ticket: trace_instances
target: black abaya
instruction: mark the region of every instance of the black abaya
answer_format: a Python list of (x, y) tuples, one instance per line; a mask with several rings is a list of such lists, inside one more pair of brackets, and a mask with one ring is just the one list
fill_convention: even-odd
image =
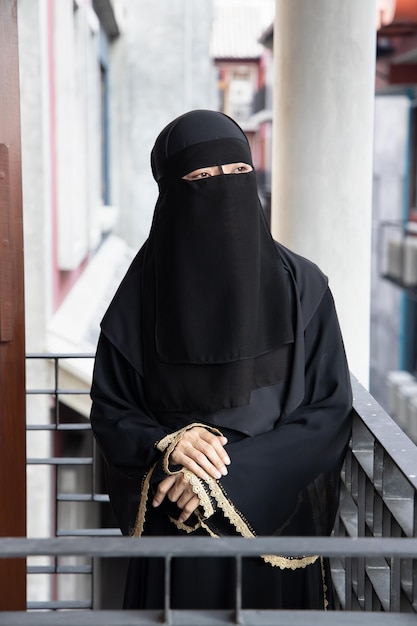
[[(316, 266), (276, 244), (285, 271), (294, 332), (289, 371), (285, 381), (253, 392), (249, 406), (203, 413), (175, 412), (153, 412), (148, 408), (144, 386), (140, 332), (140, 274), (141, 252), (133, 263), (104, 319), (97, 353), (92, 391), (93, 406), (91, 416), (93, 429), (108, 466), (111, 503), (124, 534), (170, 535), (185, 532), (175, 525), (176, 513), (163, 505), (153, 510), (140, 484), (148, 476), (150, 493), (154, 484), (163, 477), (164, 451), (154, 445), (196, 421), (226, 433), (229, 441), (226, 449), (232, 461), (228, 475), (215, 482), (212, 493), (213, 513), (207, 517), (203, 511), (189, 519), (188, 527), (195, 523), (197, 533), (257, 535), (327, 535), (331, 532), (338, 501), (338, 479), (350, 433), (351, 390), (344, 350), (333, 302), (325, 277)], [(323, 569), (328, 565), (319, 558), (306, 561), (301, 554), (289, 558), (273, 557), (269, 563), (260, 558), (247, 560), (244, 567), (244, 607), (249, 608), (323, 608), (331, 593), (324, 594)], [(173, 572), (173, 608), (227, 608), (233, 606), (233, 563), (219, 559), (204, 563), (205, 559), (176, 560)], [(127, 582), (126, 607), (155, 608), (162, 606), (163, 585), (158, 563), (145, 559), (132, 562)], [(250, 417), (251, 401), (263, 407), (262, 414), (257, 411)], [(239, 410), (243, 418), (239, 430)]]

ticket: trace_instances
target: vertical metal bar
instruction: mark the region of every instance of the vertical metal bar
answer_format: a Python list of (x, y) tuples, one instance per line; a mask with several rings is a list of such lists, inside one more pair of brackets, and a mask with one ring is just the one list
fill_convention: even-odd
[(364, 504), (365, 514), (365, 519), (366, 533), (374, 534), (374, 508), (375, 492), (373, 483), (369, 480), (366, 480), (365, 489), (365, 500)]
[(361, 467), (357, 463), (358, 481), (357, 508), (358, 508), (358, 537), (365, 536), (366, 534), (366, 522), (365, 509), (366, 487), (366, 476), (364, 472)]
[(383, 502), (381, 498), (378, 493), (374, 491), (373, 519), (373, 536), (378, 537), (382, 537), (383, 533)]
[(373, 586), (371, 582), (368, 577), (365, 577), (364, 600), (364, 602), (362, 608), (365, 611), (371, 611), (373, 610), (374, 598), (374, 591)]
[(93, 503), (96, 493), (97, 470), (97, 445), (94, 437), (92, 437), (92, 461), (91, 484), (91, 499)]
[(392, 536), (391, 535), (392, 529), (392, 516), (384, 501), (383, 503), (383, 536), (388, 537)]
[(350, 494), (352, 491), (352, 449), (348, 448), (344, 464), (344, 480), (346, 487)]
[(412, 524), (413, 532), (413, 537), (417, 537), (417, 495), (415, 491), (414, 490), (413, 499), (413, 520)]
[[(55, 429), (53, 433), (53, 457), (56, 453), (57, 440), (58, 434), (57, 428), (59, 420), (59, 410), (58, 387), (58, 378), (59, 358), (56, 354), (54, 357), (54, 413)], [(58, 499), (60, 475), (61, 471), (59, 466), (55, 465), (54, 505), (55, 536), (58, 536), (59, 530), (59, 503)], [(58, 600), (59, 584), (59, 573), (58, 575), (59, 558), (55, 557), (54, 562), (55, 566), (54, 583), (54, 594), (56, 599)]]
[(165, 556), (165, 577), (164, 600), (164, 624), (168, 626), (172, 623), (171, 608), (171, 565), (172, 559), (170, 555)]
[(235, 558), (236, 585), (235, 592), (235, 623), (238, 625), (242, 624), (242, 616), (241, 612), (242, 606), (242, 557), (238, 554)]
[(373, 469), (373, 481), (375, 489), (382, 490), (383, 482), (384, 460), (384, 450), (382, 446), (375, 439), (374, 446)]
[[(91, 506), (97, 506), (94, 504), (94, 497), (96, 493), (96, 475), (97, 453), (97, 448), (95, 439), (92, 435), (91, 429), (90, 431), (91, 435), (92, 448), (91, 453), (92, 451), (91, 485)], [(96, 567), (102, 568), (102, 559), (90, 559), (91, 565), (92, 565), (90, 577), (91, 578), (92, 600), (92, 608), (94, 608), (94, 598), (98, 592), (96, 590), (96, 583), (98, 576), (96, 576)], [(99, 577), (99, 582), (101, 579)]]
[[(358, 537), (366, 536), (366, 517), (365, 512), (366, 484), (367, 478), (363, 470), (358, 465), (358, 497), (357, 501), (358, 513)], [(357, 569), (357, 594), (358, 600), (363, 610), (365, 603), (365, 582), (366, 574), (365, 572), (366, 560), (363, 556), (356, 559)]]
[[(59, 513), (58, 508), (59, 504), (57, 494), (58, 496), (58, 486), (60, 469), (57, 464), (54, 469), (55, 478), (54, 493), (54, 512), (55, 536), (58, 536), (59, 524)], [(54, 560), (54, 598), (58, 600), (58, 596), (59, 584), (58, 576), (59, 557), (55, 555)]]
[[(411, 567), (412, 571), (411, 591), (412, 605), (417, 608), (417, 559), (413, 559)], [(413, 536), (417, 538), (417, 499), (416, 492), (414, 492), (413, 501)]]
[(59, 379), (59, 356), (55, 355), (54, 358), (54, 387), (55, 409), (55, 424), (57, 428), (59, 424), (59, 395), (58, 391)]
[(359, 506), (359, 479), (361, 468), (358, 461), (354, 455), (352, 461), (352, 476), (351, 474), (352, 479), (351, 490), (352, 497), (357, 507)]
[(401, 587), (401, 560), (398, 558), (391, 557), (390, 562), (390, 612), (400, 612)]

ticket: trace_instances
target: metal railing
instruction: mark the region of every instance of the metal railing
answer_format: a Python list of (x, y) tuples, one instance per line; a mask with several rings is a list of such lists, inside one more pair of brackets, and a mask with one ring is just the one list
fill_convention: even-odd
[[(417, 536), (417, 447), (357, 381), (352, 379), (355, 411), (352, 438), (342, 473), (342, 484), (340, 510), (335, 529), (336, 535), (351, 537), (412, 538)], [(382, 556), (374, 556), (353, 561), (348, 558), (333, 562), (333, 574), (342, 608), (369, 611), (417, 611), (417, 560), (410, 553), (410, 557), (391, 562)]]
[[(111, 524), (107, 529), (101, 520), (103, 507), (109, 508), (109, 499), (99, 475), (101, 465), (99, 454), (94, 441), (88, 416), (89, 410), (89, 391), (94, 354), (56, 354), (27, 354), (27, 364), (28, 514), (28, 527), (30, 531), (32, 518), (39, 516), (39, 506), (45, 512), (43, 526), (39, 526), (32, 532), (32, 536), (78, 537), (108, 535), (121, 535), (110, 515)], [(28, 579), (28, 609), (42, 610), (67, 608), (76, 609), (92, 609), (96, 569), (92, 558), (87, 555), (69, 555), (50, 558), (29, 558), (27, 567)], [(46, 497), (39, 503), (38, 492), (46, 492)]]
[[(381, 539), (370, 538), (353, 540), (345, 538), (270, 537), (266, 538), (246, 539), (234, 537), (215, 539), (203, 537), (165, 537), (145, 537), (140, 539), (121, 537), (108, 540), (103, 538), (67, 538), (39, 540), (9, 539), (0, 539), (0, 555), (8, 558), (48, 554), (59, 556), (71, 554), (95, 557), (145, 556), (163, 558), (165, 562), (165, 605), (162, 611), (105, 611), (42, 613), (32, 613), (11, 612), (0, 616), (0, 624), (11, 626), (40, 626), (59, 625), (90, 626), (94, 625), (109, 626), (141, 625), (212, 626), (240, 625), (251, 626), (280, 626), (346, 625), (386, 624), (398, 626), (416, 624), (415, 613), (361, 613), (353, 611), (343, 612), (259, 610), (242, 609), (240, 567), (242, 557), (258, 555), (264, 553), (290, 554), (300, 552), (306, 555), (320, 554), (331, 557), (342, 557), (348, 553), (351, 558), (378, 557), (389, 557), (391, 561), (406, 558), (411, 554), (417, 556), (417, 539)], [(189, 557), (197, 556), (210, 557), (234, 556), (237, 567), (236, 599), (234, 610), (224, 611), (171, 610), (170, 585), (170, 563), (173, 557), (185, 555)]]
[[(50, 577), (50, 598), (29, 600), (28, 609), (43, 609), (42, 613), (8, 614), (8, 622), (0, 615), (0, 624), (17, 625), (75, 624), (124, 626), (128, 624), (206, 624), (300, 625), (323, 624), (405, 624), (417, 623), (417, 448), (358, 382), (352, 378), (355, 410), (352, 439), (343, 470), (340, 509), (333, 538), (262, 538), (251, 540), (235, 538), (217, 540), (189, 537), (185, 548), (179, 538), (143, 539), (138, 540), (119, 537), (101, 481), (101, 461), (95, 446), (88, 419), (88, 406), (81, 406), (79, 401), (88, 401), (89, 376), (80, 384), (78, 375), (72, 380), (75, 362), (92, 362), (94, 355), (28, 355), (28, 368), (34, 365), (38, 376), (46, 376), (47, 385), (29, 386), (27, 398), (46, 397), (47, 418), (36, 419), (36, 410), (28, 424), (28, 433), (50, 433), (52, 454), (28, 457), (28, 467), (48, 466), (54, 490), (51, 498), (53, 521), (52, 539), (0, 540), (0, 556), (29, 556), (28, 575)], [(139, 554), (166, 557), (167, 578), (169, 582), (169, 563), (174, 554), (233, 555), (238, 563), (244, 555), (276, 552), (291, 554), (293, 543), (307, 555), (314, 553), (330, 556), (339, 612), (249, 611), (240, 609), (240, 584), (238, 580), (236, 610), (229, 612), (180, 612), (169, 609), (169, 591), (164, 613), (101, 610), (91, 610), (104, 607), (95, 579), (104, 561)], [(79, 578), (80, 583), (70, 585), (73, 596), (63, 594), (62, 589), (68, 589), (68, 581)], [(53, 611), (49, 609), (77, 609), (77, 611)], [(49, 557), (40, 564), (34, 564), (41, 557)]]

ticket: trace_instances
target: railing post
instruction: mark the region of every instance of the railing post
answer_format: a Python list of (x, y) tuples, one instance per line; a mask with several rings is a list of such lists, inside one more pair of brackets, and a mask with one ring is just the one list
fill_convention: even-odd
[[(0, 129), (0, 356), (0, 536), (24, 536), (26, 532), (25, 375), (23, 259), (22, 196), (21, 163), (17, 12), (17, 0), (3, 0), (0, 4), (0, 76), (1, 94)], [(0, 610), (24, 610), (26, 606), (26, 563), (24, 559), (1, 559), (0, 564)]]

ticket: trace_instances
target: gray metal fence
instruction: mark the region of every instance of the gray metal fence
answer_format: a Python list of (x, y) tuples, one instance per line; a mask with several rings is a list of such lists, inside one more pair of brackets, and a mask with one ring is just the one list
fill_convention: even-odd
[[(0, 539), (0, 553), (3, 558), (12, 558), (30, 555), (87, 555), (91, 557), (115, 557), (137, 556), (162, 557), (165, 562), (165, 607), (163, 611), (105, 611), (41, 613), (17, 613), (0, 614), (0, 624), (11, 626), (85, 625), (124, 626), (136, 624), (144, 626), (160, 625), (216, 626), (236, 624), (248, 626), (287, 625), (311, 626), (315, 624), (377, 624), (403, 625), (416, 623), (416, 615), (412, 613), (391, 612), (382, 614), (347, 611), (340, 612), (252, 610), (241, 609), (241, 581), (239, 575), (241, 558), (265, 553), (288, 554), (300, 552), (306, 555), (319, 554), (333, 558), (346, 558), (347, 553), (350, 559), (373, 558), (387, 558), (394, 569), (397, 561), (413, 556), (417, 559), (417, 538), (358, 538), (354, 540), (349, 538), (267, 537), (252, 539), (234, 538), (176, 537), (153, 538), (145, 537), (140, 539), (120, 537), (107, 539), (101, 538), (13, 539)], [(172, 557), (185, 555), (189, 556), (234, 556), (237, 564), (236, 604), (233, 611), (180, 611), (171, 609), (170, 588), (170, 564)]]
[[(181, 540), (167, 537), (159, 540), (121, 538), (113, 520), (102, 482), (100, 457), (95, 446), (88, 419), (89, 375), (78, 376), (76, 362), (92, 364), (93, 355), (49, 354), (45, 355), (28, 355), (28, 367), (42, 372), (46, 384), (30, 386), (27, 399), (44, 397), (47, 417), (35, 410), (28, 426), (28, 433), (42, 433), (50, 438), (51, 454), (28, 457), (28, 467), (47, 467), (53, 490), (50, 510), (54, 539), (0, 540), (0, 557), (11, 555), (28, 556), (28, 577), (47, 577), (48, 597), (28, 601), (29, 613), (0, 615), (0, 624), (18, 625), (78, 624), (124, 626), (128, 624), (184, 624), (192, 625), (251, 624), (255, 625), (280, 624), (296, 625), (327, 624), (417, 624), (417, 448), (360, 384), (353, 378), (355, 412), (352, 439), (343, 471), (340, 511), (332, 538), (262, 538), (250, 540), (235, 538), (217, 540), (188, 537), (185, 548)], [(238, 581), (236, 611), (211, 613), (171, 611), (167, 595), (165, 612), (121, 612), (113, 610), (92, 610), (110, 606), (103, 601), (107, 590), (122, 584), (122, 576), (110, 575), (110, 585), (104, 583), (103, 563), (121, 563), (128, 554), (166, 555), (167, 581), (171, 556), (187, 553), (236, 556), (238, 567), (242, 556), (267, 552), (291, 553), (294, 544), (307, 555), (312, 553), (330, 556), (339, 612), (311, 612), (251, 611), (240, 609), (240, 586)]]
[[(342, 487), (339, 517), (335, 529), (337, 535), (350, 537), (411, 538), (417, 536), (417, 449), (415, 445), (357, 381), (352, 379), (355, 411), (352, 439), (342, 474)], [(381, 554), (352, 560), (348, 558), (333, 560), (333, 574), (342, 608), (370, 611), (417, 611), (417, 561), (410, 552), (410, 557), (396, 560), (392, 562)]]

